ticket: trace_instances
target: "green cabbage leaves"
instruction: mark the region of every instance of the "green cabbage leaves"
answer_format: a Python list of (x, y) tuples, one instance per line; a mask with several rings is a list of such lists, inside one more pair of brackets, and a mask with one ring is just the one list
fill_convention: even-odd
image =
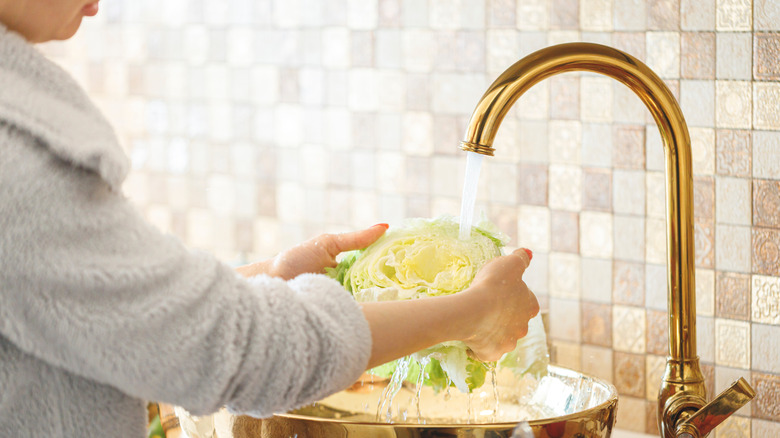
[[(444, 216), (433, 219), (408, 219), (400, 227), (389, 229), (384, 236), (364, 250), (347, 253), (336, 267), (328, 271), (329, 275), (342, 283), (358, 302), (369, 302), (412, 299), (457, 293), (467, 288), (480, 268), (490, 260), (500, 255), (507, 239), (496, 227), (484, 220), (472, 228), (471, 239), (459, 240), (459, 223), (452, 217)], [(406, 377), (407, 381), (417, 381), (423, 367), (423, 383), (439, 391), (452, 385), (465, 394), (483, 385), (489, 370), (496, 363), (484, 363), (470, 357), (466, 346), (463, 342), (453, 341), (440, 344), (414, 354)], [(548, 361), (546, 339), (540, 316), (529, 321), (529, 334), (520, 340), (515, 350), (503, 356), (497, 366), (509, 368), (519, 376), (529, 373), (538, 376), (546, 372)], [(370, 373), (383, 377), (390, 377), (396, 369), (397, 362), (393, 361), (373, 369)]]

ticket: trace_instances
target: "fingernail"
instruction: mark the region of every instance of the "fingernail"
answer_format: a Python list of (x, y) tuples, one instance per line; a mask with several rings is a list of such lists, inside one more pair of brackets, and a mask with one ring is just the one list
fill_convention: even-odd
[(374, 227), (382, 227), (386, 229), (390, 228), (389, 227), (389, 224), (385, 223), (381, 223), (371, 226)]
[(529, 258), (529, 262), (533, 257), (533, 253), (530, 249), (524, 248), (523, 248), (524, 250), (527, 254)]

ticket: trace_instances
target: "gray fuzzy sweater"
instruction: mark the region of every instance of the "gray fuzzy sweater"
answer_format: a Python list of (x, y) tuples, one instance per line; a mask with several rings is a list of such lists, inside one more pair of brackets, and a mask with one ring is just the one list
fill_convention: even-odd
[(189, 250), (176, 239), (151, 227), (121, 193), (121, 185), (130, 166), (108, 123), (73, 80), (19, 36), (0, 26), (0, 437), (120, 437), (145, 437), (147, 399), (179, 405), (196, 414), (206, 414), (226, 405), (234, 411), (264, 416), (314, 401), (351, 384), (366, 367), (370, 351), (370, 330), (358, 306), (339, 284), (325, 276), (306, 274), (288, 282), (262, 275), (246, 281), (210, 255)]

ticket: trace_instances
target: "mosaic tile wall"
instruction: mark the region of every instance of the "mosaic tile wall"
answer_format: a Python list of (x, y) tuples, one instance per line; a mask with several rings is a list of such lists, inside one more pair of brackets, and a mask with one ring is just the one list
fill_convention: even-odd
[[(99, 17), (87, 22), (75, 40), (45, 46), (44, 50), (76, 75), (112, 119), (136, 169), (124, 188), (152, 222), (196, 247), (211, 250), (230, 263), (258, 260), (321, 232), (335, 232), (408, 217), (458, 213), (465, 158), (456, 148), (472, 109), (489, 83), (507, 66), (538, 48), (567, 41), (590, 41), (615, 46), (643, 60), (663, 78), (678, 97), (690, 127), (694, 153), (698, 348), (711, 391), (719, 391), (742, 375), (759, 391), (755, 400), (719, 430), (717, 437), (780, 437), (780, 2), (769, 0), (181, 0), (164, 1), (105, 0)], [(549, 310), (554, 361), (613, 381), (620, 391), (619, 428), (650, 432), (655, 430), (655, 398), (667, 347), (666, 317), (664, 176), (659, 133), (642, 104), (624, 87), (598, 75), (563, 74), (541, 83), (522, 97), (502, 126), (495, 145), (498, 153), (483, 166), (478, 206), (512, 238), (511, 245), (532, 247), (536, 255), (527, 279)]]

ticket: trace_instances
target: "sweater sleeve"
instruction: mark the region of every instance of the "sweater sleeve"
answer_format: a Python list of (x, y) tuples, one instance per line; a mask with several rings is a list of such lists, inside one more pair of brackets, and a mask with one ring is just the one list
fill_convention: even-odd
[(177, 404), (196, 414), (210, 413), (225, 405), (236, 411), (265, 416), (311, 402), (350, 385), (366, 367), (371, 347), (370, 330), (357, 304), (338, 283), (322, 275), (306, 274), (287, 282), (265, 276), (245, 280), (210, 255), (188, 250), (178, 240), (162, 234), (147, 223), (122, 195), (114, 191), (95, 173), (80, 169), (49, 154), (44, 146), (0, 126), (0, 234), (0, 333), (23, 350), (51, 364), (118, 389), (134, 397)]

